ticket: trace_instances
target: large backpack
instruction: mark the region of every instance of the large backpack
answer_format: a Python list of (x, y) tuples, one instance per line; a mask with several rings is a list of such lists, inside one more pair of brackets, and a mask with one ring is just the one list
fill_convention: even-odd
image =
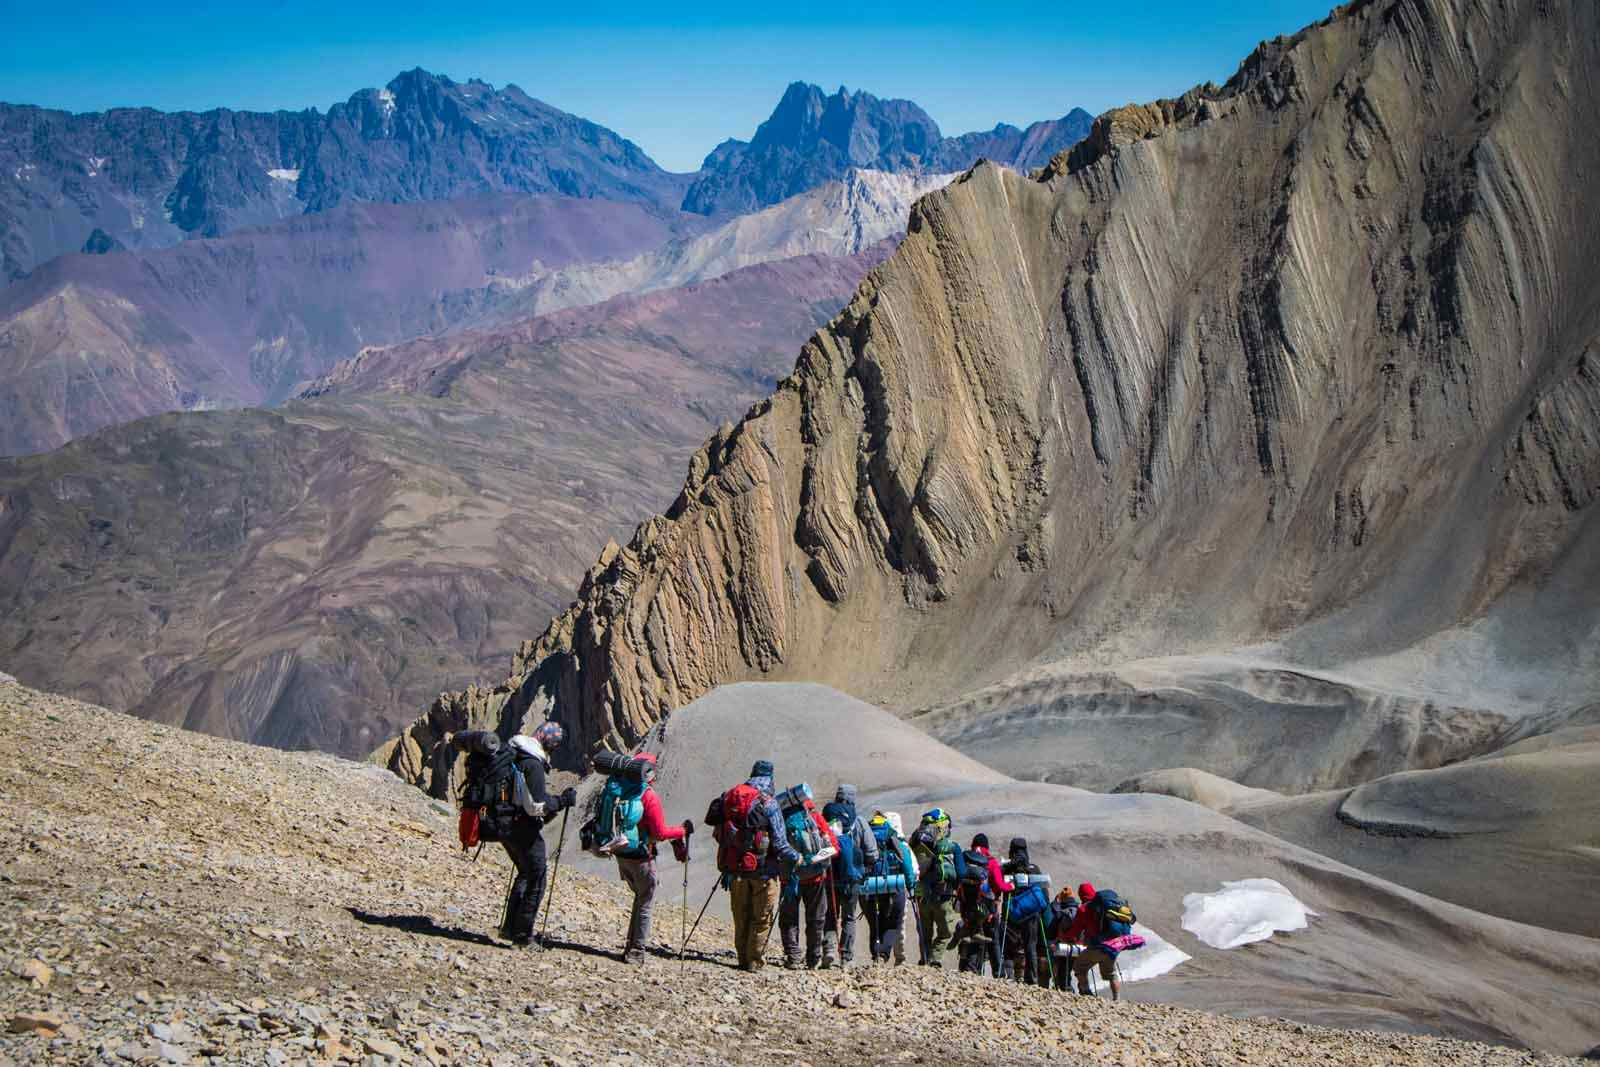
[(780, 794), (778, 799), (788, 842), (801, 857), (795, 872), (804, 880), (810, 880), (824, 873), (835, 852), (818, 822), (819, 817), (808, 784), (802, 783)]
[(835, 883), (841, 892), (852, 893), (857, 891), (865, 876), (864, 856), (847, 827), (834, 820), (829, 821), (838, 842), (838, 852), (832, 860)]
[(979, 930), (978, 936), (987, 936), (983, 932), (989, 928), (998, 914), (988, 871), (988, 857), (975, 850), (967, 850), (963, 856), (965, 870), (959, 881), (957, 892), (957, 903), (963, 921)]
[(941, 835), (937, 829), (924, 824), (912, 836), (912, 849), (924, 872), (924, 881), (937, 900), (946, 900), (956, 895), (960, 882), (957, 873), (955, 858), (961, 849), (947, 836)]
[(747, 782), (734, 787), (712, 802), (706, 821), (713, 826), (713, 835), (719, 846), (717, 857), (719, 871), (730, 874), (754, 874), (763, 868), (771, 843), (765, 804), (771, 797)]
[(1086, 906), (1098, 916), (1100, 929), (1097, 941), (1103, 942), (1131, 934), (1137, 918), (1128, 904), (1113, 891), (1101, 888)]
[(647, 787), (643, 781), (619, 774), (613, 774), (607, 778), (600, 795), (595, 817), (594, 839), (595, 845), (592, 851), (598, 856), (619, 856), (627, 858), (642, 858), (648, 850), (641, 837), (639, 828), (644, 809), (642, 798)]
[(1026, 926), (1036, 921), (1042, 916), (1048, 916), (1051, 908), (1051, 902), (1047, 891), (1042, 884), (1035, 883), (1018, 889), (1011, 896), (1007, 906), (1007, 920), (1020, 926)]
[(908, 889), (897, 838), (891, 825), (885, 820), (870, 823), (878, 848), (878, 861), (863, 879), (859, 892), (864, 896), (872, 896), (895, 893)]
[(527, 788), (517, 761), (520, 753), (491, 731), (461, 731), (452, 739), (455, 746), (467, 752), (466, 775), (459, 796), (463, 817), (460, 829), (464, 847), (469, 847), (467, 836), (471, 813), (476, 813), (476, 840), (470, 843), (504, 841), (511, 835), (515, 820), (523, 813), (521, 806), (527, 795)]

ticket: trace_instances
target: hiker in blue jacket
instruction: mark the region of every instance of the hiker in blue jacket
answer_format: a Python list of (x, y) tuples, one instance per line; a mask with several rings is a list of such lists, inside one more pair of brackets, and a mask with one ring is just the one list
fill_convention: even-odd
[(878, 860), (870, 870), (861, 898), (863, 911), (869, 924), (871, 957), (876, 962), (889, 963), (899, 947), (908, 893), (915, 892), (918, 879), (918, 868), (910, 848), (897, 831), (890, 816), (880, 811), (875, 814), (869, 824), (878, 847)]
[[(866, 820), (859, 815), (856, 806), (857, 789), (853, 784), (841, 784), (837, 787), (835, 799), (823, 807), (823, 816), (831, 824), (837, 823), (842, 846), (846, 837), (849, 843), (834, 860), (834, 893), (829, 899), (829, 909), (825, 919), (824, 958), (834, 958), (836, 949), (840, 967), (852, 963), (861, 878), (879, 863), (878, 843)], [(853, 849), (853, 857), (845, 854)]]

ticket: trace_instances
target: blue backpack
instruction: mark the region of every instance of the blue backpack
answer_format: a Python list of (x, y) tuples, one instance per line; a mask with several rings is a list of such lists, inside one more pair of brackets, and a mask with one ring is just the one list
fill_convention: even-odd
[(852, 806), (831, 802), (823, 807), (823, 817), (830, 822), (840, 824), (835, 834), (839, 842), (839, 852), (833, 859), (833, 871), (836, 885), (842, 890), (853, 892), (865, 876), (864, 856), (853, 838), (854, 812)]
[(1102, 889), (1085, 905), (1098, 916), (1100, 925), (1099, 942), (1106, 941), (1132, 933), (1133, 924), (1137, 919), (1130, 906), (1112, 890)]
[(1046, 915), (1050, 909), (1050, 899), (1044, 886), (1039, 884), (1030, 884), (1018, 890), (1011, 895), (1007, 910), (1008, 921), (1015, 924), (1026, 925), (1035, 921), (1039, 916)]
[(642, 797), (646, 788), (644, 781), (632, 781), (621, 775), (612, 775), (607, 779), (600, 796), (596, 818), (596, 854), (604, 856), (621, 856), (627, 858), (639, 858), (647, 853), (638, 830), (643, 813)]
[(891, 826), (887, 821), (875, 822), (871, 826), (879, 851), (879, 859), (872, 871), (864, 878), (860, 891), (861, 895), (872, 896), (901, 892), (907, 889), (903, 863), (899, 849), (899, 840), (895, 835)]

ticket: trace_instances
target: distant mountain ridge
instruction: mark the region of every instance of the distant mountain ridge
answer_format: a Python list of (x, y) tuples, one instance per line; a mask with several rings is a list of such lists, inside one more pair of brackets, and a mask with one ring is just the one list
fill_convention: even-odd
[(988, 131), (946, 138), (926, 111), (907, 99), (881, 99), (866, 92), (849, 92), (843, 85), (831, 97), (816, 85), (795, 81), (750, 141), (726, 140), (706, 157), (700, 173), (685, 195), (682, 209), (701, 214), (738, 214), (771, 205), (817, 185), (840, 178), (850, 169), (963, 171), (982, 158), (1023, 170), (1042, 165), (1058, 152), (1071, 147), (1088, 135), (1094, 117), (1078, 108), (1059, 119), (1033, 123), (1025, 131), (1003, 123)]
[(636, 145), (606, 128), (533, 99), (513, 84), (499, 90), (476, 78), (461, 84), (418, 68), (401, 74), (381, 89), (364, 89), (328, 110), (163, 112), (142, 108), (80, 114), (0, 103), (0, 282), (14, 280), (55, 255), (82, 250), (91, 239), (137, 249), (165, 248), (190, 235), (207, 236), (357, 200), (400, 203), (508, 192), (608, 199), (676, 209), (689, 177), (667, 173)]

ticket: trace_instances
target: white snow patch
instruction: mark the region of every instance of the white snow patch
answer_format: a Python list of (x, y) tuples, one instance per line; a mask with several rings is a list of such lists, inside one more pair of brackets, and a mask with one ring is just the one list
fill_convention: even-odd
[[(1122, 982), (1134, 982), (1152, 979), (1168, 973), (1192, 957), (1163, 938), (1148, 926), (1135, 922), (1133, 931), (1146, 940), (1144, 947), (1120, 952), (1116, 962)], [(1072, 947), (1061, 942), (1052, 945), (1053, 966), (1067, 966)]]
[(298, 182), (301, 171), (297, 169), (271, 169), (266, 172), (269, 177), (275, 180), (289, 182)]
[(392, 115), (396, 109), (395, 96), (393, 92), (386, 88), (377, 90), (377, 97), (380, 103), (382, 109), (386, 115)]
[(1185, 896), (1181, 926), (1211, 948), (1228, 949), (1271, 938), (1274, 933), (1305, 929), (1308, 925), (1308, 917), (1315, 915), (1278, 882), (1263, 877), (1222, 883), (1222, 889), (1212, 893), (1192, 893)]
[(97, 177), (100, 171), (110, 160), (106, 157), (98, 157), (90, 156), (86, 157), (87, 171), (87, 176), (91, 178)]

